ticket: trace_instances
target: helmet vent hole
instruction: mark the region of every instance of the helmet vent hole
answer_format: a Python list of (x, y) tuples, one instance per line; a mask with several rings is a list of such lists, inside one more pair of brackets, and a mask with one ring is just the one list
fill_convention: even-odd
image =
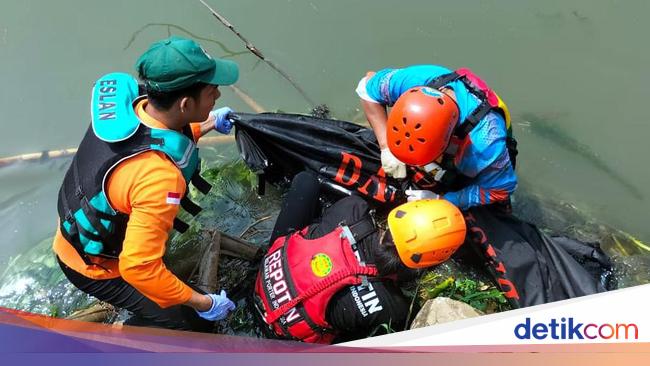
[(426, 143), (426, 139), (422, 138), (418, 138), (417, 140), (419, 141), (417, 142), (424, 143), (422, 144)]
[(444, 105), (444, 100), (442, 98), (438, 98), (437, 100), (440, 105)]
[(395, 213), (395, 217), (399, 219), (405, 217), (407, 213), (405, 211), (399, 210)]
[(406, 138), (410, 138), (411, 134), (408, 132), (405, 133)]
[(420, 129), (422, 125), (420, 124), (422, 123), (417, 123), (414, 128), (416, 130)]
[(399, 146), (401, 144), (401, 140), (397, 140), (396, 142), (395, 140), (395, 145)]
[(402, 120), (403, 120), (403, 124), (406, 125), (407, 124), (407, 120), (406, 117), (403, 117)]
[(410, 90), (410, 93), (418, 92), (420, 90), (418, 89), (414, 89)]
[(415, 150), (412, 145), (409, 144), (409, 150), (410, 152), (414, 152)]
[(394, 132), (399, 132), (399, 129), (395, 126), (392, 127), (392, 128)]
[(422, 257), (422, 254), (418, 253), (414, 253), (411, 257), (411, 260), (415, 263), (419, 263)]

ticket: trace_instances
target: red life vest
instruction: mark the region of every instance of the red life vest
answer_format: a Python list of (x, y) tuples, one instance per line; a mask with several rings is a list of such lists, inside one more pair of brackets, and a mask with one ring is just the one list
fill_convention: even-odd
[(312, 343), (331, 343), (337, 333), (326, 322), (326, 310), (329, 302), (333, 295), (347, 286), (361, 284), (366, 276), (377, 276), (376, 267), (360, 263), (354, 241), (348, 227), (341, 226), (325, 236), (311, 240), (304, 237), (308, 228), (290, 235), (276, 239), (263, 261), (255, 283), (255, 303), (265, 321), (277, 336)]

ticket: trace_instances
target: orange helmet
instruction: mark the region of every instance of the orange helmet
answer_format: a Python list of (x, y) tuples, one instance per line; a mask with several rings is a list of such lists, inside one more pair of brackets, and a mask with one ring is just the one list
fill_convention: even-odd
[(450, 140), (451, 135), (459, 117), (459, 111), (456, 102), (448, 95), (430, 87), (413, 87), (400, 96), (390, 111), (387, 122), (387, 140), (390, 151), (401, 161), (409, 165), (423, 166), (435, 160), (442, 155)]
[(461, 212), (455, 205), (443, 199), (435, 199), (431, 200), (421, 200), (405, 203), (392, 210), (388, 217), (388, 226), (400, 259), (409, 268), (424, 268), (444, 262), (461, 246), (465, 239), (466, 233), (466, 227), (464, 218)]

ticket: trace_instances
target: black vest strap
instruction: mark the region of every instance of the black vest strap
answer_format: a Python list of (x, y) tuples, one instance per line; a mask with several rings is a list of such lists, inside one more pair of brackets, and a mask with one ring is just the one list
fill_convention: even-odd
[[(82, 210), (92, 226), (99, 234), (99, 236), (93, 234), (94, 238), (90, 239), (95, 241), (104, 242), (102, 239), (107, 239), (111, 234), (102, 224), (99, 217), (100, 215), (106, 217), (107, 215), (103, 213), (98, 215), (98, 210), (91, 206), (80, 182), (79, 175), (79, 169), (77, 164), (73, 161), (73, 174), (75, 185), (75, 195), (80, 201)], [(79, 231), (89, 238), (92, 238), (86, 234), (90, 233), (85, 230), (77, 223)]]
[[(60, 196), (59, 201), (62, 203), (64, 212), (65, 212), (65, 217), (60, 217), (59, 220), (65, 220), (60, 222), (60, 229), (62, 234), (66, 239), (76, 250), (86, 265), (91, 265), (92, 263), (87, 255), (85, 254), (84, 249), (81, 245), (78, 239), (79, 234), (76, 221), (70, 208), (67, 201), (67, 197), (66, 185), (62, 184), (60, 192)], [(69, 223), (70, 227), (69, 231), (65, 230), (63, 223), (64, 221)], [(73, 159), (73, 164), (75, 163)]]
[(193, 186), (197, 188), (200, 192), (204, 194), (208, 194), (212, 187), (212, 185), (206, 181), (203, 177), (200, 176), (200, 169), (197, 169), (195, 173), (193, 175), (190, 180)]
[[(66, 230), (63, 225), (63, 222), (61, 222), (60, 227), (61, 232), (63, 236), (75, 249), (79, 254), (82, 259), (86, 265), (91, 265), (93, 264), (90, 260), (89, 256), (85, 252), (79, 240), (79, 232), (78, 227), (76, 221), (71, 213), (70, 215), (66, 215), (65, 219), (70, 225), (69, 231)], [(60, 218), (61, 220), (65, 218)]]
[[(190, 181), (194, 187), (196, 187), (200, 192), (207, 195), (213, 186), (200, 176), (200, 160), (198, 166), (196, 170), (190, 179)], [(187, 194), (181, 199), (181, 207), (187, 212), (193, 216), (198, 215), (202, 210), (202, 208), (191, 200)], [(185, 232), (189, 229), (189, 225), (183, 221), (176, 217), (173, 223), (173, 228), (177, 231), (181, 233)]]
[(80, 200), (81, 206), (83, 211), (85, 215), (88, 219), (94, 229), (96, 229), (99, 234), (99, 237), (107, 239), (111, 234), (102, 224), (97, 214), (98, 210), (91, 206), (85, 194)]
[(361, 241), (371, 234), (376, 231), (376, 227), (371, 218), (365, 216), (353, 224), (348, 226), (353, 235), (356, 242), (360, 242)]
[(83, 228), (83, 226), (78, 223), (76, 223), (75, 227), (78, 233), (84, 236), (93, 241), (102, 242), (102, 237), (94, 233), (90, 232)]
[(483, 100), (483, 102), (467, 117), (463, 123), (457, 126), (454, 130), (453, 134), (461, 140), (465, 138), (484, 117), (489, 113), (492, 108), (487, 100)]
[(439, 89), (444, 86), (460, 78), (460, 75), (455, 72), (451, 72), (451, 73), (441, 75), (435, 78), (428, 83), (427, 86), (435, 89)]
[(516, 167), (516, 159), (518, 154), (517, 143), (516, 139), (512, 136), (508, 136), (506, 139), (506, 146), (509, 154), (509, 158), (511, 162), (513, 169), (517, 168)]
[[(476, 88), (469, 82), (464, 82), (465, 87), (481, 101), (481, 104), (460, 124), (455, 128), (453, 134), (461, 139), (465, 138), (471, 131), (487, 114), (492, 108), (488, 102), (484, 92), (481, 90)], [(463, 77), (455, 72), (441, 75), (428, 83), (427, 86), (432, 88), (439, 89), (446, 85)]]
[(60, 220), (65, 220), (74, 225), (74, 218), (73, 213), (70, 208), (68, 204), (67, 197), (68, 197), (67, 193), (66, 186), (67, 185), (63, 184), (59, 193), (59, 200), (63, 206), (63, 210), (65, 214), (65, 217), (60, 217)]
[(189, 195), (185, 195), (181, 200), (180, 203), (182, 208), (187, 212), (193, 216), (197, 215), (201, 212), (202, 208), (191, 200), (188, 196)]
[(173, 222), (173, 228), (177, 231), (181, 233), (182, 233), (186, 232), (189, 228), (189, 225), (183, 221), (176, 217)]
[(90, 204), (91, 209), (92, 209), (95, 216), (100, 219), (107, 220), (112, 222), (116, 222), (118, 220), (118, 216), (109, 214), (97, 209), (96, 209), (91, 205)]

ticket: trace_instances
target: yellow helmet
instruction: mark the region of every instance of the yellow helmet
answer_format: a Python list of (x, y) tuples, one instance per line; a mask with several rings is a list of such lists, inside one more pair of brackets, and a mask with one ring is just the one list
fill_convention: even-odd
[(433, 199), (431, 200), (421, 200), (405, 203), (392, 210), (388, 217), (388, 226), (401, 261), (409, 268), (423, 268), (435, 265), (446, 261), (464, 242), (466, 234), (466, 227), (463, 215), (457, 207), (445, 199)]

